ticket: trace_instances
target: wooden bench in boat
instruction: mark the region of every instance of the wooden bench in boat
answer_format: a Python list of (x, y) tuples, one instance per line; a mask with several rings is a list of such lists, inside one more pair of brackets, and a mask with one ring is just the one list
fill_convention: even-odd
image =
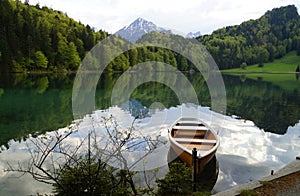
[(174, 134), (174, 136), (172, 137), (177, 138), (196, 138), (200, 139), (204, 138), (204, 137), (206, 134), (206, 132), (202, 131), (175, 131)]
[(203, 143), (210, 144), (214, 144), (218, 141), (215, 140), (205, 139), (198, 139), (182, 138), (174, 138), (174, 140), (178, 142), (193, 143)]
[(204, 126), (174, 126), (173, 129), (182, 130), (201, 130), (205, 131), (209, 129), (208, 128)]
[(184, 120), (181, 120), (176, 123), (181, 124), (202, 124), (202, 122), (200, 121)]

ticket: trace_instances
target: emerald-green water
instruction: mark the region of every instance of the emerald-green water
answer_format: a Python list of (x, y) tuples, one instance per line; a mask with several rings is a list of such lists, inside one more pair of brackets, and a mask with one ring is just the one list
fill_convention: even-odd
[[(29, 134), (36, 134), (57, 129), (68, 125), (73, 121), (72, 106), (72, 91), (75, 74), (71, 75), (37, 74), (30, 75), (16, 74), (0, 75), (0, 146), (7, 145), (8, 141), (12, 139), (17, 140), (24, 139)], [(275, 83), (268, 81), (264, 81), (264, 74), (257, 79), (245, 79), (245, 77), (224, 75), (223, 78), (225, 84), (227, 97), (227, 115), (235, 115), (243, 119), (252, 120), (258, 127), (262, 128), (266, 131), (281, 134), (285, 133), (289, 125), (295, 125), (300, 120), (300, 83), (293, 74), (288, 82), (288, 85), (284, 85), (284, 81), (278, 85), (278, 78)], [(168, 87), (160, 83), (150, 82), (141, 85), (132, 93), (131, 97), (137, 100), (143, 105), (148, 107), (155, 102), (160, 102), (167, 108), (180, 104), (176, 94)], [(103, 74), (98, 84), (95, 100), (97, 109), (105, 109), (110, 106), (111, 94), (114, 84), (121, 74)], [(199, 98), (199, 103), (203, 106), (210, 106), (210, 98), (209, 91), (204, 80), (199, 73), (185, 75), (192, 84)], [(283, 88), (286, 86), (290, 88)]]

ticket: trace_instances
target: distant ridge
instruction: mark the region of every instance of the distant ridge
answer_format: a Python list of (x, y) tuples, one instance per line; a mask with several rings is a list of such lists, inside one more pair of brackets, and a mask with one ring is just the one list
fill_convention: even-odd
[(151, 32), (159, 32), (169, 34), (179, 34), (172, 30), (159, 27), (152, 22), (139, 17), (138, 19), (137, 19), (128, 26), (126, 26), (116, 32), (115, 35), (118, 35), (124, 39), (128, 41), (133, 43), (135, 42), (144, 35)]
[(297, 55), (300, 55), (300, 17), (295, 5), (289, 5), (270, 10), (258, 19), (245, 21), (239, 25), (229, 26), (213, 31), (213, 33), (209, 35), (204, 35), (197, 38), (207, 49), (213, 57), (220, 69), (226, 69), (239, 68), (242, 64), (247, 65), (259, 64), (260, 68), (264, 66), (264, 63), (271, 62), (284, 56), (291, 51), (297, 51)]
[(200, 31), (198, 31), (194, 33), (193, 32), (189, 32), (186, 37), (189, 38), (196, 38), (202, 35)]

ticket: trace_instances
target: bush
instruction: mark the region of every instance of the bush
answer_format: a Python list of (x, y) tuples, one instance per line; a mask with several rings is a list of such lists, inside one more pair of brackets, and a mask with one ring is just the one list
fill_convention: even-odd
[(192, 169), (188, 167), (183, 163), (175, 162), (176, 163), (172, 163), (169, 169), (169, 173), (166, 174), (165, 178), (156, 180), (158, 184), (158, 195), (192, 195), (193, 192), (192, 187)]
[(258, 66), (259, 67), (261, 68), (265, 66), (264, 65), (263, 63), (259, 63)]
[[(110, 195), (114, 194), (125, 195), (130, 195), (128, 189), (126, 180), (123, 180), (120, 177), (121, 172), (114, 174), (115, 169), (109, 166), (105, 163), (99, 160), (93, 159), (84, 158), (80, 158), (74, 162), (73, 166), (64, 168), (59, 172), (59, 176), (58, 183), (53, 184), (54, 188), (53, 192), (57, 195), (79, 195)], [(121, 182), (125, 181), (125, 184)]]
[(246, 69), (247, 65), (247, 64), (248, 63), (244, 62), (240, 65), (241, 69)]

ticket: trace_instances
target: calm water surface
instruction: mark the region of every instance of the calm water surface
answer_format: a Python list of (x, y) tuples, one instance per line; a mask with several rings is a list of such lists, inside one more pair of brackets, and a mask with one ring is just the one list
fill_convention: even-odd
[[(222, 140), (217, 156), (220, 167), (219, 177), (214, 191), (219, 191), (234, 185), (258, 178), (263, 174), (267, 175), (272, 167), (276, 168), (286, 162), (290, 161), (295, 154), (284, 155), (284, 151), (290, 150), (295, 151), (299, 149), (299, 145), (295, 145), (290, 141), (297, 141), (297, 133), (300, 137), (299, 129), (300, 111), (300, 83), (295, 76), (283, 77), (278, 74), (277, 78), (282, 77), (282, 81), (271, 82), (268, 75), (262, 75), (251, 79), (244, 76), (233, 76), (223, 75), (227, 97), (227, 108), (224, 126), (227, 130), (220, 134)], [(10, 144), (16, 145), (13, 141), (23, 141), (30, 134), (37, 135), (49, 131), (68, 126), (73, 121), (72, 108), (72, 89), (75, 75), (29, 75), (16, 74), (12, 75), (1, 75), (0, 80), (0, 144), (2, 151), (0, 155), (0, 161), (4, 162), (10, 159), (3, 154), (9, 153)], [(131, 98), (136, 100), (138, 107), (151, 107), (151, 103), (158, 102), (164, 106), (166, 110), (176, 112), (180, 104), (174, 92), (166, 86), (160, 83), (150, 82), (140, 86), (132, 93)], [(96, 93), (96, 109), (100, 110), (107, 109), (111, 106), (111, 92), (117, 79), (121, 75), (115, 74), (106, 74), (101, 76)], [(204, 113), (209, 113), (210, 100), (209, 91), (203, 79), (199, 73), (185, 75), (192, 84), (198, 96), (201, 107)], [(0, 188), (2, 193), (10, 192), (17, 179), (3, 181), (2, 177), (6, 175), (2, 172), (0, 176)], [(262, 145), (261, 153), (256, 152), (255, 145)], [(261, 139), (252, 140), (254, 134)], [(282, 149), (282, 151), (277, 151), (271, 146)], [(237, 142), (231, 142), (234, 136)], [(246, 174), (251, 177), (247, 179)], [(169, 121), (174, 120), (170, 117)], [(163, 73), (160, 77), (164, 77)]]

